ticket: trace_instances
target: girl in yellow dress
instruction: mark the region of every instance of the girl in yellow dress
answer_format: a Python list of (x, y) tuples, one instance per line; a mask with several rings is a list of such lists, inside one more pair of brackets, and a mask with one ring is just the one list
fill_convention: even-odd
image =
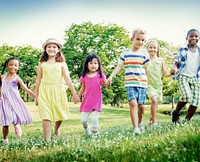
[(79, 98), (75, 91), (74, 87), (70, 78), (67, 65), (65, 62), (65, 58), (61, 52), (62, 46), (55, 38), (51, 38), (46, 41), (43, 45), (44, 52), (42, 54), (40, 58), (39, 63), (37, 70), (36, 91), (36, 103), (39, 107), (39, 111), (42, 122), (44, 137), (45, 141), (49, 142), (51, 137), (51, 121), (55, 121), (54, 132), (59, 138), (60, 134), (60, 126), (63, 120), (68, 119), (68, 103), (66, 93), (65, 85), (62, 83), (64, 79), (73, 95), (74, 104), (75, 103), (79, 102)]

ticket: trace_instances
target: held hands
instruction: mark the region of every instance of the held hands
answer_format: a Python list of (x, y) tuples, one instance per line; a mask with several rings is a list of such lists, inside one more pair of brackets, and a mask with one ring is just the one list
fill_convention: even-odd
[(35, 105), (38, 106), (38, 101), (35, 97)]
[(80, 100), (80, 99), (76, 93), (74, 96), (73, 94), (73, 101), (76, 105)]
[(110, 86), (112, 82), (112, 77), (109, 77), (105, 82), (105, 84), (106, 88), (110, 87)]
[(175, 68), (171, 70), (170, 73), (171, 75), (175, 75), (175, 74), (179, 73), (179, 70), (176, 68)]

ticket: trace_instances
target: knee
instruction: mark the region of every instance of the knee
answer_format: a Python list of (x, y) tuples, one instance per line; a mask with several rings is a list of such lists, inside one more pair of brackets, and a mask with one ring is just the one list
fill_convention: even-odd
[(154, 97), (153, 96), (151, 100), (152, 104), (157, 104), (158, 103), (157, 98)]
[(136, 109), (138, 106), (137, 102), (134, 100), (133, 100), (129, 102), (130, 109)]

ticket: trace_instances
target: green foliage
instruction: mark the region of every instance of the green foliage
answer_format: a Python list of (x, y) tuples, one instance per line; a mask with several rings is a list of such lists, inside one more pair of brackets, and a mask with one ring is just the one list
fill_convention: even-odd
[[(18, 139), (14, 136), (14, 132), (10, 126), (10, 134), (9, 145), (6, 145), (0, 142), (0, 161), (18, 161), (23, 162), (30, 161), (28, 162), (44, 161), (42, 162), (51, 161), (125, 161), (142, 161), (146, 162), (153, 161), (158, 161), (162, 162), (169, 161), (180, 161), (184, 162), (191, 161), (200, 161), (200, 131), (199, 129), (200, 125), (199, 116), (196, 114), (191, 122), (175, 125), (171, 123), (171, 116), (160, 114), (158, 112), (158, 118), (159, 124), (157, 129), (152, 129), (146, 124), (149, 120), (149, 113), (148, 108), (145, 112), (144, 121), (146, 131), (144, 134), (137, 136), (133, 134), (133, 128), (130, 121), (129, 110), (127, 109), (121, 109), (105, 106), (103, 106), (103, 111), (100, 115), (100, 133), (98, 138), (91, 138), (85, 135), (80, 120), (81, 114), (76, 108), (80, 106), (70, 104), (70, 108), (75, 107), (75, 109), (71, 109), (71, 119), (62, 123), (61, 130), (62, 134), (61, 139), (57, 139), (54, 135), (49, 143), (44, 142), (41, 123), (36, 116), (32, 117), (38, 120), (23, 128), (23, 137)], [(31, 105), (30, 110), (32, 114), (38, 108)]]
[[(117, 61), (122, 50), (129, 47), (131, 44), (130, 40), (128, 36), (128, 32), (122, 27), (120, 27), (115, 24), (93, 24), (89, 21), (83, 23), (79, 25), (77, 24), (73, 24), (68, 28), (66, 30), (66, 35), (65, 39), (66, 43), (64, 45), (63, 52), (66, 58), (69, 69), (71, 73), (71, 77), (78, 82), (81, 72), (82, 72), (85, 59), (88, 54), (94, 53), (100, 56), (103, 67), (107, 76), (109, 76), (117, 64)], [(110, 89), (103, 89), (104, 103), (112, 102), (113, 98), (117, 98), (118, 100), (122, 100), (125, 98), (123, 94), (124, 94), (124, 82), (123, 84), (124, 76), (119, 74), (117, 78)]]
[[(0, 47), (0, 55), (4, 57), (2, 57), (0, 58), (0, 62), (2, 66), (0, 68), (1, 72), (2, 71), (4, 64), (6, 60), (12, 57), (15, 57), (19, 59), (20, 61), (20, 68), (18, 72), (19, 75), (27, 86), (28, 87), (32, 89), (36, 88), (34, 87), (36, 78), (36, 69), (41, 51), (30, 46), (19, 46), (13, 47), (6, 45), (4, 45)], [(22, 98), (26, 99), (27, 102), (29, 100), (29, 98), (25, 93), (24, 91), (19, 92), (21, 93)]]

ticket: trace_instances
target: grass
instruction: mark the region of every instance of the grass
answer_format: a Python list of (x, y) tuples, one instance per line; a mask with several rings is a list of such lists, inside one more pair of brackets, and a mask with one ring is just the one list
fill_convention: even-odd
[[(41, 122), (39, 117), (38, 108), (33, 105), (33, 103), (26, 103), (33, 118), (34, 122), (26, 126), (22, 126), (23, 131), (23, 135), (20, 139), (15, 137), (13, 126), (10, 126), (9, 145), (6, 145), (0, 142), (0, 161), (10, 162), (21, 161), (35, 161), (39, 162), (52, 161), (103, 161), (123, 161), (121, 162), (130, 161), (196, 161), (200, 161), (200, 124), (199, 115), (195, 115), (191, 122), (178, 125), (171, 124), (171, 116), (158, 113), (159, 128), (155, 130), (150, 129), (148, 125), (149, 117), (149, 106), (145, 107), (144, 123), (146, 128), (146, 132), (138, 137), (133, 134), (133, 128), (130, 119), (129, 110), (127, 106), (123, 106), (126, 108), (116, 108), (104, 105), (103, 108), (103, 112), (101, 112), (99, 121), (100, 133), (99, 137), (95, 139), (90, 138), (84, 135), (84, 130), (82, 127), (80, 120), (79, 104), (75, 105), (69, 102), (70, 108), (70, 120), (64, 121), (61, 127), (62, 136), (59, 140), (55, 137), (48, 143), (44, 142)], [(161, 105), (161, 109), (169, 107), (170, 111), (170, 105)]]

